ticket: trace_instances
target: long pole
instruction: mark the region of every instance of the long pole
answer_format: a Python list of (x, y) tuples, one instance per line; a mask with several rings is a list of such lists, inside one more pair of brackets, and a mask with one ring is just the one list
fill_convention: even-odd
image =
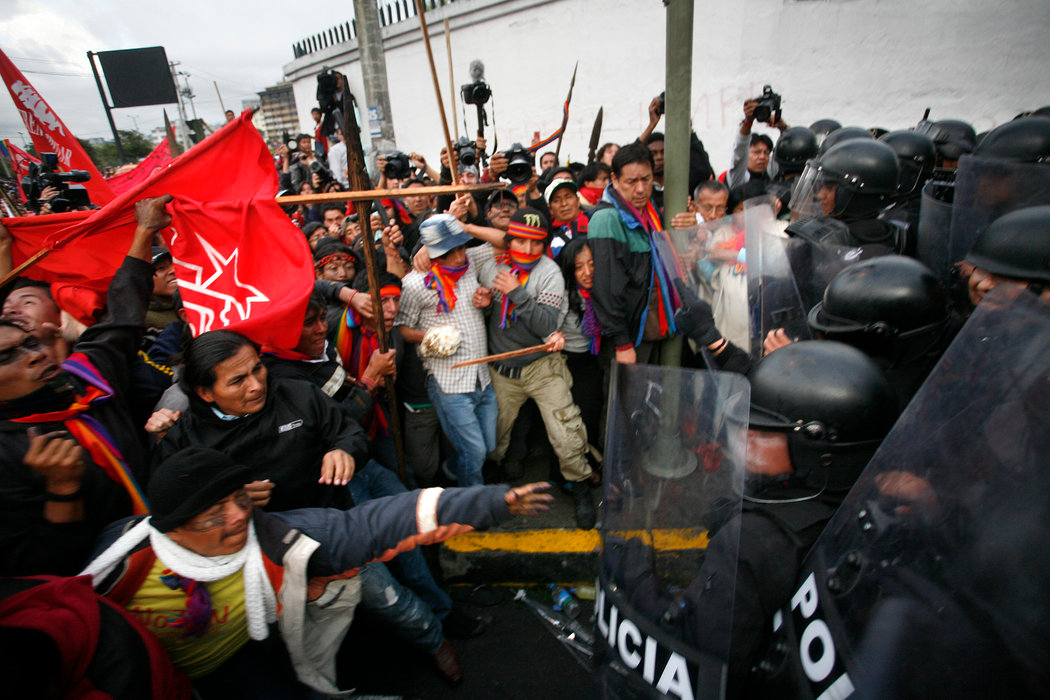
[(507, 182), (494, 182), (465, 185), (443, 185), (414, 188), (409, 192), (403, 189), (386, 189), (358, 191), (345, 191), (299, 195), (290, 195), (276, 198), (277, 203), (283, 206), (296, 204), (311, 204), (328, 202), (359, 201), (387, 198), (401, 198), (420, 195), (433, 196), (481, 191), (488, 191), (507, 188)]
[[(384, 320), (380, 290), (378, 264), (370, 222), (371, 200), (356, 200), (355, 207), (362, 232), (364, 258), (374, 316), (379, 352), (385, 352), (390, 348)], [(347, 147), (348, 173), (351, 189), (359, 191), (370, 189), (366, 168), (360, 128), (354, 112), (349, 89), (344, 87), (342, 110), (344, 121), (342, 128), (344, 140)], [(399, 475), (403, 483), (407, 483), (408, 479), (403, 440), (393, 377), (388, 375), (383, 379), (388, 401), (388, 423), (397, 454)]]
[(220, 102), (220, 106), (225, 116), (226, 109), (218, 87), (217, 82), (213, 80), (213, 84), (215, 88), (218, 98)]
[(445, 37), (448, 61), (450, 92), (450, 104), (456, 141), (460, 140), (459, 139), (458, 123), (455, 118), (456, 112), (456, 97), (450, 34), (449, 19), (446, 17), (443, 24)]
[[(665, 228), (669, 229), (674, 214), (685, 211), (688, 195), (690, 127), (689, 123), (691, 96), (693, 26), (693, 0), (665, 0), (666, 12), (666, 153), (672, 155), (669, 159), (665, 158), (664, 203)], [(667, 366), (680, 366), (682, 337), (676, 336), (666, 342), (662, 352), (661, 363)]]
[(447, 120), (441, 93), (427, 27), (422, 0), (415, 0), (427, 55), (440, 114), (447, 151), (452, 183), (458, 184), (457, 168), (454, 158), (454, 153)]

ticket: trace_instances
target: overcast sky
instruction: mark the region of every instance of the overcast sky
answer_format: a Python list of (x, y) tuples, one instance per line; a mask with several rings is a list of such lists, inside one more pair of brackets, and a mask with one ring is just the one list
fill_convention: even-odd
[[(240, 113), (242, 99), (255, 97), (257, 92), (282, 80), (282, 66), (293, 60), (292, 43), (352, 18), (353, 4), (348, 1), (334, 5), (342, 9), (322, 14), (319, 5), (306, 5), (268, 0), (182, 0), (178, 2), (116, 2), (112, 0), (56, 0), (47, 2), (24, 0), (0, 0), (0, 46), (76, 136), (112, 138), (86, 53), (163, 45), (170, 61), (180, 61), (178, 69), (189, 74), (197, 116), (214, 126), (223, 118), (215, 81), (226, 107)], [(137, 129), (145, 133), (163, 124), (162, 108), (174, 119), (178, 108), (174, 105), (126, 108), (113, 111), (117, 129)], [(0, 93), (0, 136), (21, 144), (27, 131), (7, 91)]]

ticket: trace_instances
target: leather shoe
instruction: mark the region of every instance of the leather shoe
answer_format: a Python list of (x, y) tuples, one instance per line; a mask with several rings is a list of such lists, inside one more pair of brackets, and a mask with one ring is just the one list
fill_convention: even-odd
[(446, 683), (455, 688), (462, 683), (462, 673), (457, 653), (448, 640), (444, 640), (438, 650), (433, 656), (434, 664), (438, 673)]
[(591, 494), (591, 483), (589, 478), (580, 481), (572, 483), (572, 494), (574, 505), (574, 513), (577, 526), (581, 529), (589, 530), (594, 528), (597, 520), (597, 512)]

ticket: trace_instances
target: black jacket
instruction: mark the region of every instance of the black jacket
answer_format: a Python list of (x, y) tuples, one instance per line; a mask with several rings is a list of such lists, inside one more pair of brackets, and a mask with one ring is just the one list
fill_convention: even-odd
[[(0, 576), (14, 576), (36, 574), (72, 575), (81, 569), (90, 553), (92, 542), (104, 526), (111, 521), (131, 514), (131, 502), (124, 488), (91, 461), (88, 451), (84, 450), (86, 469), (83, 485), (85, 521), (57, 524), (43, 519), (45, 479), (22, 462), (29, 443), (26, 431), (34, 424), (5, 421), (0, 421)], [(106, 312), (101, 320), (83, 333), (74, 350), (87, 356), (115, 392), (110, 400), (93, 404), (86, 414), (97, 420), (109, 431), (140, 485), (145, 488), (149, 459), (145, 433), (129, 405), (129, 368), (136, 356), (143, 332), (146, 307), (152, 286), (152, 267), (149, 262), (127, 257), (109, 286)], [(66, 429), (62, 424), (35, 424), (42, 432)], [(77, 394), (85, 390), (84, 382), (73, 376)]]
[(211, 406), (193, 395), (190, 400), (190, 409), (167, 434), (155, 450), (154, 462), (158, 464), (179, 450), (190, 445), (206, 446), (223, 452), (236, 461), (251, 468), (253, 480), (271, 479), (274, 483), (271, 500), (266, 509), (272, 512), (309, 507), (349, 508), (351, 501), (347, 487), (319, 484), (323, 455), (334, 449), (346, 450), (361, 466), (367, 461), (368, 446), (366, 437), (358, 424), (351, 420), (334, 401), (310, 382), (270, 377), (265, 407), (260, 412), (232, 421), (224, 421), (213, 412)]

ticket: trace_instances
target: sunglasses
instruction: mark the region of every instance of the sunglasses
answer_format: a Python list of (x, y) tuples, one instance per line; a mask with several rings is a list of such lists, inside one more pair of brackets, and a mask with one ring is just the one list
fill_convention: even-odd
[[(227, 519), (225, 512), (210, 518), (195, 522), (189, 522), (184, 526), (194, 531), (203, 533), (226, 525)], [(236, 506), (242, 510), (246, 511), (250, 509), (252, 505), (251, 497), (242, 489), (234, 494), (232, 501)]]

